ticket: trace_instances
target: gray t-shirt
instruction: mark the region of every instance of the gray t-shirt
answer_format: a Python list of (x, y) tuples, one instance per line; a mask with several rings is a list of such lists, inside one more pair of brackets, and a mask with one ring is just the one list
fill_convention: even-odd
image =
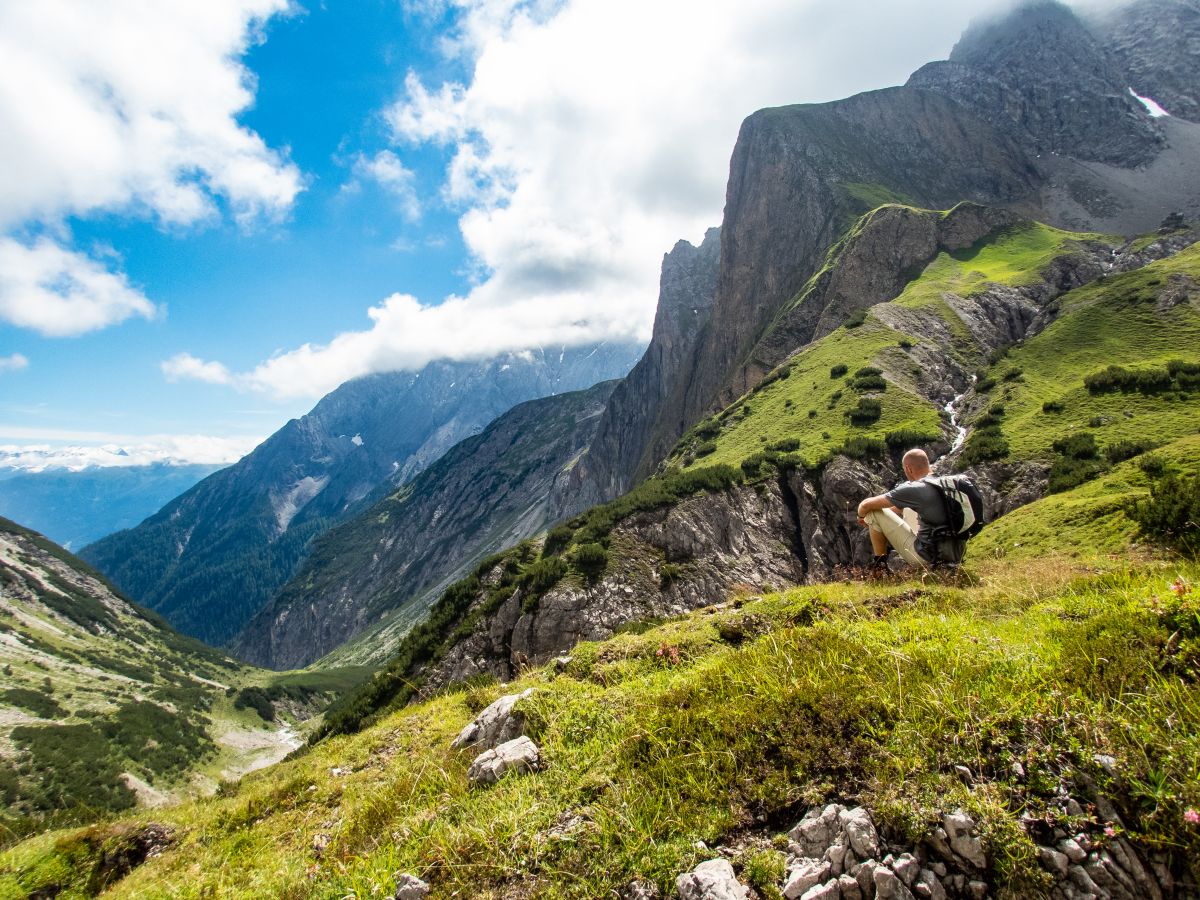
[(937, 488), (923, 481), (909, 481), (900, 484), (885, 495), (894, 506), (903, 509), (913, 509), (920, 517), (920, 526), (915, 545), (916, 552), (923, 558), (932, 562), (935, 558), (942, 562), (957, 564), (961, 559), (965, 542), (954, 538), (942, 539), (935, 548), (932, 533), (933, 529), (947, 524), (947, 520), (944, 502)]

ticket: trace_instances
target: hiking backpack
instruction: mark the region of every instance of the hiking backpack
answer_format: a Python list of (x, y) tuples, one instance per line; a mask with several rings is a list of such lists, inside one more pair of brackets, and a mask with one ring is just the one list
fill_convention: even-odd
[(971, 538), (982, 529), (984, 522), (984, 512), (982, 498), (977, 488), (965, 475), (950, 475), (952, 476), (927, 477), (921, 480), (937, 489), (942, 498), (945, 508), (947, 520), (946, 530), (950, 536), (963, 540)]

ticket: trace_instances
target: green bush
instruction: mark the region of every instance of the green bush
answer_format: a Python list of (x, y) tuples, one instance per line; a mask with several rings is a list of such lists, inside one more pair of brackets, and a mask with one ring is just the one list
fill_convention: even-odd
[(251, 686), (242, 689), (238, 694), (233, 704), (236, 709), (253, 708), (264, 722), (275, 722), (275, 709), (263, 688), (256, 686)]
[(1065, 404), (1060, 400), (1053, 400), (1051, 401), (1045, 401), (1042, 406), (1042, 411), (1047, 414), (1060, 413), (1065, 410)]
[(830, 397), (827, 404), (827, 408), (834, 409), (843, 396), (843, 391), (839, 390), (833, 393)]
[(854, 373), (854, 379), (865, 378), (869, 378), (875, 376), (879, 376), (883, 374), (881, 369), (874, 367), (867, 366), (859, 369)]
[(1143, 536), (1164, 544), (1190, 557), (1200, 556), (1200, 476), (1192, 475), (1183, 477), (1168, 476), (1152, 484), (1149, 498), (1134, 504), (1129, 511), (1131, 518), (1138, 523)]
[(555, 586), (567, 573), (567, 565), (560, 557), (553, 557), (546, 559), (540, 559), (525, 568), (518, 580), (518, 587), (525, 589), (526, 595), (523, 600), (523, 608), (528, 611), (536, 607), (537, 603), (543, 595)]
[(888, 447), (894, 449), (909, 449), (937, 441), (941, 439), (941, 434), (933, 434), (915, 429), (904, 428), (891, 431), (886, 434), (884, 440)]
[(1100, 455), (1099, 447), (1096, 443), (1094, 435), (1086, 432), (1081, 432), (1054, 441), (1052, 447), (1055, 452), (1067, 458), (1082, 460), (1091, 460), (1098, 459)]
[(860, 460), (868, 457), (877, 458), (884, 456), (887, 451), (887, 444), (879, 439), (860, 436), (848, 437), (838, 452), (851, 458)]
[(608, 552), (602, 544), (595, 542), (581, 545), (577, 547), (573, 555), (573, 561), (576, 569), (590, 581), (595, 581), (602, 577), (607, 567), (609, 558)]
[(548, 531), (541, 554), (542, 558), (547, 558), (559, 555), (570, 543), (574, 534), (574, 529), (567, 525), (560, 525)]
[(721, 431), (721, 426), (718, 420), (709, 419), (696, 426), (695, 433), (696, 437), (702, 440), (710, 439), (719, 435)]
[(807, 415), (808, 419), (815, 419), (818, 415), (818, 411), (815, 409), (809, 409)]
[(1114, 465), (1141, 455), (1153, 449), (1157, 446), (1154, 442), (1147, 440), (1136, 440), (1132, 441), (1123, 441), (1107, 446), (1104, 451), (1104, 455), (1110, 464)]
[(711, 441), (706, 441), (696, 446), (694, 450), (694, 456), (697, 458), (710, 455), (717, 450), (717, 446), (715, 442)]
[(768, 445), (768, 449), (779, 452), (791, 452), (800, 448), (801, 444), (800, 440), (796, 438), (786, 438), (772, 443)]
[(868, 392), (881, 392), (886, 390), (887, 386), (886, 380), (879, 375), (869, 375), (871, 376), (857, 377), (850, 384), (851, 389), (861, 393)]
[(1006, 458), (1009, 454), (1011, 448), (997, 425), (973, 430), (966, 439), (957, 464), (959, 469), (964, 469), (982, 462)]
[(1165, 474), (1167, 470), (1167, 464), (1165, 459), (1158, 455), (1149, 454), (1142, 457), (1138, 462), (1138, 466), (1146, 475), (1152, 479), (1158, 478)]
[(854, 329), (859, 327), (864, 324), (867, 314), (866, 310), (861, 309), (853, 312), (846, 320), (844, 324), (846, 329)]
[(1141, 370), (1129, 370), (1117, 365), (1111, 365), (1105, 369), (1085, 377), (1084, 383), (1089, 393), (1095, 395), (1114, 392), (1151, 394), (1178, 389), (1173, 376), (1168, 368)]
[(901, 349), (906, 350), (912, 349), (915, 346), (913, 341), (908, 338), (901, 338), (898, 343), (898, 345)]
[(879, 400), (864, 397), (859, 399), (857, 406), (848, 411), (844, 414), (852, 426), (865, 427), (879, 420), (882, 414), (882, 406)]
[(0, 696), (0, 700), (11, 705), (24, 709), (43, 719), (52, 719), (64, 717), (69, 713), (51, 697), (39, 691), (20, 688), (13, 688), (4, 691)]
[(840, 378), (848, 372), (848, 366), (845, 364), (837, 364), (830, 368), (830, 378), (835, 379)]
[(659, 573), (659, 584), (661, 590), (665, 590), (669, 585), (680, 577), (682, 573), (682, 569), (681, 565), (665, 562), (660, 566)]

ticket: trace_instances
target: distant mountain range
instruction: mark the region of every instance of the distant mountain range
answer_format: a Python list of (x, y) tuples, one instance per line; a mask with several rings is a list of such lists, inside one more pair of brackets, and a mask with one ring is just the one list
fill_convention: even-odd
[(476, 433), (516, 404), (532, 399), (581, 389), (625, 374), (645, 348), (630, 344), (603, 344), (579, 348), (539, 348), (478, 362), (433, 362), (418, 372), (373, 375), (348, 382), (321, 400), (308, 415), (288, 423), (238, 463), (210, 476), (139, 525), (85, 547), (80, 553), (137, 601), (161, 613), (173, 626), (212, 645), (226, 645), (263, 607), (305, 559), (312, 539), (348, 516), (384, 482), (398, 486), (416, 476), (459, 441)]
[(207, 476), (219, 470), (222, 465), (173, 465), (161, 463), (122, 467), (91, 467), (76, 471), (62, 468), (50, 468), (34, 472), (17, 469), (0, 470), (0, 514), (37, 530), (68, 549), (77, 549), (117, 531), (131, 528)]

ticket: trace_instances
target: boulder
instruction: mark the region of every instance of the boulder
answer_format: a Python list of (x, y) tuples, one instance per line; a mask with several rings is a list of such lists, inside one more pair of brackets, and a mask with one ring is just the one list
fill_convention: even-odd
[(831, 867), (828, 861), (804, 858), (800, 860), (797, 866), (789, 869), (787, 880), (782, 892), (784, 897), (788, 900), (798, 900), (812, 887), (827, 880), (831, 874)]
[(839, 817), (840, 823), (856, 856), (861, 859), (878, 857), (881, 848), (878, 834), (868, 811), (861, 806), (854, 809), (842, 812)]
[(396, 876), (397, 887), (393, 895), (393, 900), (423, 900), (430, 894), (430, 886), (424, 881), (409, 873), (403, 873)]
[(974, 820), (963, 810), (944, 816), (943, 825), (950, 848), (955, 854), (979, 870), (987, 869), (987, 859)]
[(748, 900), (748, 889), (737, 881), (731, 864), (726, 859), (714, 859), (700, 864), (693, 871), (679, 875), (676, 880), (676, 887), (680, 900)]
[(470, 766), (467, 775), (470, 781), (477, 784), (494, 784), (511, 771), (519, 773), (534, 771), (539, 763), (540, 755), (537, 746), (527, 737), (523, 736), (502, 744), (479, 755)]
[(459, 749), (469, 746), (480, 746), (487, 750), (521, 736), (524, 728), (524, 716), (515, 710), (516, 703), (531, 696), (532, 688), (520, 693), (503, 696), (488, 706), (470, 723), (464, 728), (451, 744), (452, 748)]

